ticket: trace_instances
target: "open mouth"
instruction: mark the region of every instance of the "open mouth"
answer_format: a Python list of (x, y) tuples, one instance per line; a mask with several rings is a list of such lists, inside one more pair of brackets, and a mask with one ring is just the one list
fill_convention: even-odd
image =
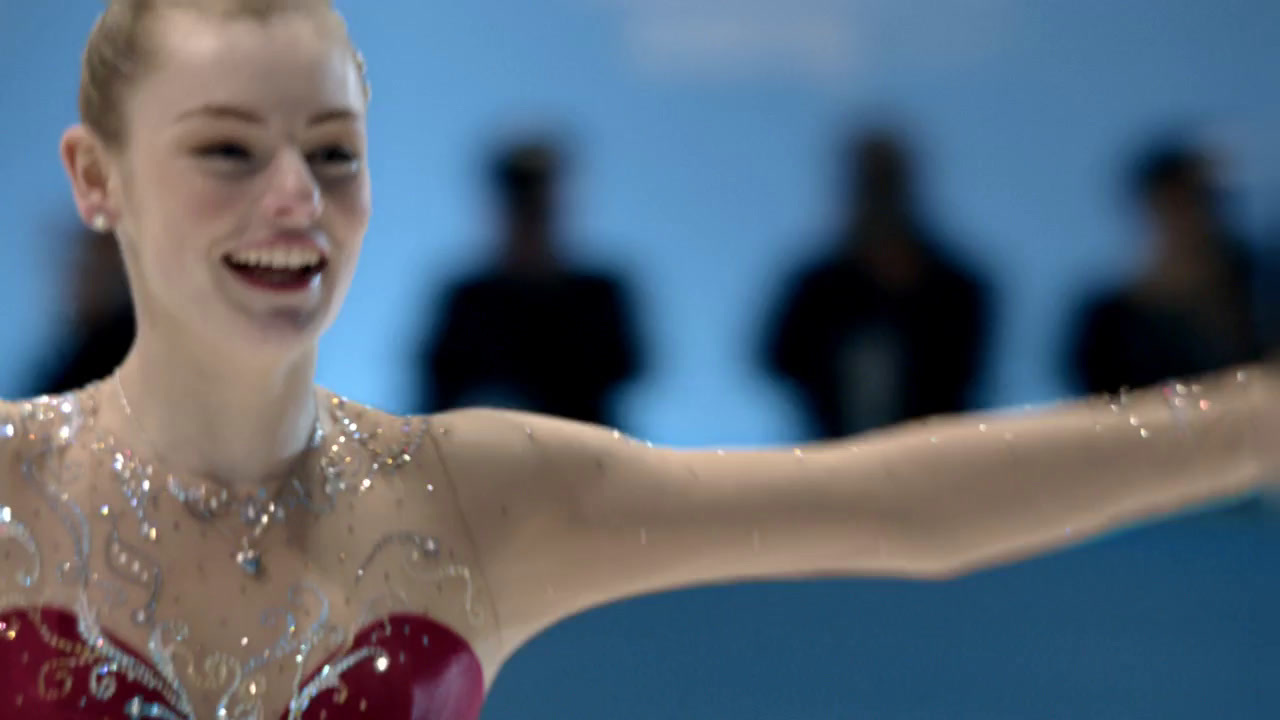
[(223, 263), (235, 275), (248, 284), (258, 288), (280, 291), (293, 291), (308, 288), (323, 272), (327, 266), (328, 260), (323, 254), (313, 249), (291, 248), (240, 251), (223, 256)]

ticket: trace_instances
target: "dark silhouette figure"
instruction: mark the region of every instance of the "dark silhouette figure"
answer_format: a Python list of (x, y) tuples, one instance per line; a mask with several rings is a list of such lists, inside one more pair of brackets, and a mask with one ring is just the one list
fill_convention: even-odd
[(889, 131), (878, 131), (854, 138), (846, 152), (848, 198), (831, 253), (803, 271), (790, 283), (767, 339), (767, 359), (772, 371), (793, 382), (811, 419), (813, 434), (834, 438), (915, 417), (967, 409), (972, 388), (983, 363), (987, 344), (987, 292), (974, 274), (947, 255), (915, 208), (911, 162), (898, 138)]
[(524, 409), (604, 424), (617, 425), (610, 407), (611, 391), (638, 371), (637, 349), (627, 296), (617, 278), (570, 267), (558, 253), (556, 212), (560, 157), (552, 144), (528, 141), (505, 150), (496, 161), (492, 177), (500, 214), (499, 257), (492, 267), (461, 281), (447, 291), (442, 320), (434, 336), (428, 337), (423, 354), (425, 381), (423, 407), (438, 410), (477, 404)]
[(70, 330), (64, 340), (38, 370), (33, 394), (52, 394), (71, 391), (107, 376), (123, 361), (135, 338), (135, 320), (126, 277), (118, 245), (112, 238), (92, 233), (86, 230), (77, 238), (73, 253), (74, 260), (69, 285), (72, 316)]
[(1265, 354), (1280, 358), (1280, 222), (1276, 222), (1266, 236), (1269, 240), (1258, 254), (1257, 270), (1255, 279), (1257, 323), (1261, 340)]
[(1259, 306), (1260, 267), (1226, 222), (1207, 156), (1193, 148), (1172, 144), (1154, 149), (1139, 160), (1133, 178), (1134, 192), (1149, 224), (1154, 256), (1145, 271), (1132, 283), (1089, 300), (1080, 314), (1072, 354), (1074, 381), (1085, 392), (1113, 392), (1261, 358), (1264, 347)]

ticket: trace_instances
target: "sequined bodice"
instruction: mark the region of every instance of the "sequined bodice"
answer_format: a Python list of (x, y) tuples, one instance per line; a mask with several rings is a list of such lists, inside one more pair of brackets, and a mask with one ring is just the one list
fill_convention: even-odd
[(335, 397), (328, 403), (334, 427), (323, 440), (321, 467), (313, 484), (298, 488), (301, 506), (263, 537), (263, 570), (255, 576), (234, 563), (236, 518), (208, 521), (196, 517), (163, 487), (164, 477), (112, 442), (96, 424), (90, 390), (77, 394), (0, 407), (0, 448), (6, 464), (0, 483), (0, 662), (0, 716), (15, 712), (46, 718), (326, 718), (364, 717), (463, 720), (478, 717), (487, 679), (480, 659), (490, 653), (497, 633), (455, 497), (438, 465), (427, 420), (390, 417)]

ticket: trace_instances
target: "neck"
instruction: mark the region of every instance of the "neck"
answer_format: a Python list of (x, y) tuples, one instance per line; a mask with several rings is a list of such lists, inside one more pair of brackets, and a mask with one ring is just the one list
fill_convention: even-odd
[(1222, 253), (1208, 240), (1195, 239), (1167, 243), (1165, 249), (1158, 254), (1148, 274), (1150, 282), (1182, 291), (1211, 290), (1220, 285), (1232, 282)]
[[(130, 439), (136, 448), (167, 468), (212, 479), (235, 489), (249, 490), (287, 476), (310, 439), (318, 411), (314, 380), (316, 353), (314, 348), (280, 363), (252, 365), (221, 354), (211, 353), (194, 343), (166, 342), (140, 328), (137, 340), (117, 374), (124, 397), (108, 397), (103, 404), (104, 419)], [(114, 386), (105, 388), (109, 395), (116, 395)]]
[(540, 274), (556, 269), (558, 264), (552, 241), (552, 230), (546, 226), (517, 225), (508, 228), (503, 249), (503, 263), (508, 270), (520, 274)]

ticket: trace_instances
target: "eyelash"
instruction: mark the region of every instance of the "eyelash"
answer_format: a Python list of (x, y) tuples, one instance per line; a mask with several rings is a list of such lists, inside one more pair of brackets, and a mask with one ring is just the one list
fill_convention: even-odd
[(342, 146), (335, 145), (323, 148), (321, 150), (310, 153), (307, 157), (309, 161), (327, 164), (334, 163), (346, 165), (355, 163), (359, 160), (352, 151)]
[[(329, 170), (337, 169), (341, 175), (352, 172), (359, 167), (360, 158), (355, 152), (341, 145), (331, 145), (309, 153), (305, 156), (310, 164)], [(226, 164), (247, 164), (253, 160), (253, 153), (243, 145), (232, 142), (218, 142), (198, 148), (195, 154), (200, 158)]]
[(250, 159), (250, 152), (243, 146), (235, 143), (225, 142), (220, 142), (198, 148), (196, 154), (202, 158), (215, 160), (232, 161), (246, 160)]

